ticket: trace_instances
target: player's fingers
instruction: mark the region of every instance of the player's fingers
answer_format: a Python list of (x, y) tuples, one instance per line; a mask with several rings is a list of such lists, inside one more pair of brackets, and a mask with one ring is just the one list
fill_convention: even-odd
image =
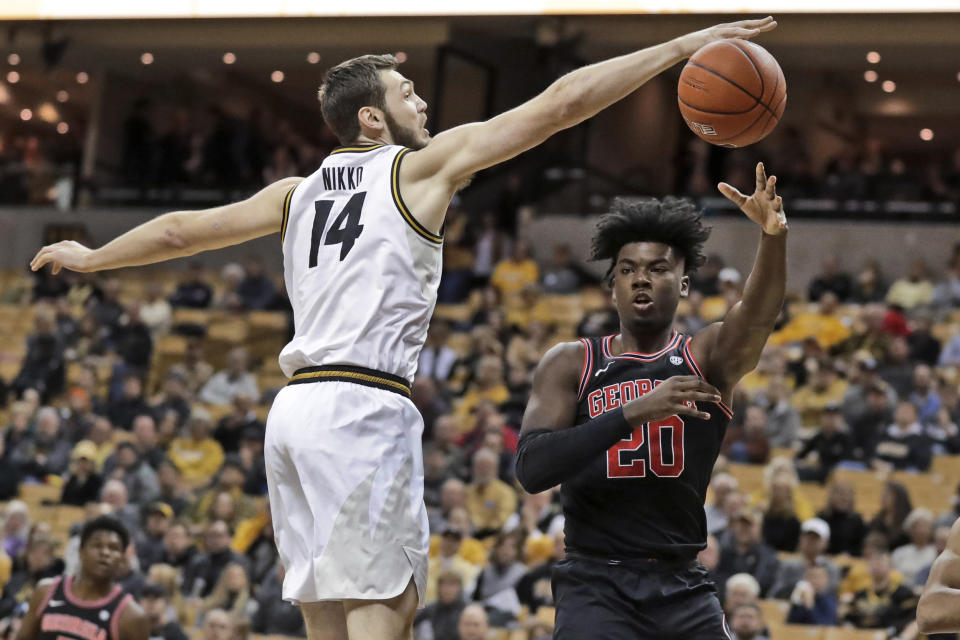
[(756, 191), (759, 192), (764, 190), (766, 185), (767, 180), (765, 172), (765, 168), (762, 162), (758, 162), (756, 168), (755, 172), (756, 178)]
[(738, 206), (741, 206), (747, 199), (747, 197), (734, 187), (724, 182), (718, 184), (719, 191), (728, 199)]
[(679, 415), (684, 415), (705, 420), (709, 420), (711, 416), (709, 413), (699, 410), (695, 407), (691, 407), (686, 405), (679, 406), (675, 413)]
[(776, 176), (770, 176), (766, 181), (765, 189), (768, 198), (773, 199), (776, 197)]
[(704, 402), (715, 403), (721, 401), (721, 397), (718, 393), (695, 391), (690, 391), (685, 394), (685, 399), (694, 402)]
[[(774, 202), (774, 210), (778, 212), (782, 212), (782, 197), (778, 195), (778, 196), (775, 197)], [(785, 219), (784, 221), (781, 222), (785, 222)]]
[(61, 269), (61, 265), (58, 261), (53, 263), (52, 273), (53, 275), (57, 275), (60, 271)]
[(31, 262), (31, 270), (36, 271), (44, 266), (49, 260), (49, 252), (47, 248), (42, 248), (38, 253)]
[(702, 379), (696, 376), (689, 376), (680, 385), (680, 387), (683, 391), (704, 393), (718, 398), (722, 395), (716, 387)]

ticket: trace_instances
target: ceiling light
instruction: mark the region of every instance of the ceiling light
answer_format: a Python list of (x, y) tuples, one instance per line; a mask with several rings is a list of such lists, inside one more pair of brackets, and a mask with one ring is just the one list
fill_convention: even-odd
[(307, 62), (310, 64), (316, 64), (320, 62), (321, 57), (319, 53), (315, 52), (310, 52), (307, 56)]
[(869, 83), (877, 82), (878, 77), (878, 73), (873, 70), (868, 70), (864, 72), (864, 80)]
[(875, 51), (871, 51), (866, 54), (866, 59), (868, 63), (875, 64), (879, 63), (881, 61), (881, 57), (879, 53)]
[(65, 122), (58, 122), (56, 129), (59, 134), (66, 134), (69, 130), (69, 125)]
[(8, 55), (7, 61), (9, 65), (14, 66), (18, 65), (21, 61), (20, 56), (16, 53), (12, 53)]
[(234, 53), (230, 52), (226, 52), (222, 58), (224, 64), (230, 65), (235, 63), (236, 57)]
[(28, 108), (26, 108), (21, 110), (20, 114), (20, 118), (25, 121), (29, 121), (33, 116), (33, 112)]
[(929, 128), (922, 128), (919, 134), (921, 139), (925, 141), (931, 141), (934, 137), (934, 132)]
[(279, 83), (283, 82), (285, 76), (283, 72), (279, 70), (276, 70), (271, 73), (270, 79), (275, 83)]
[(141, 63), (145, 65), (151, 65), (154, 61), (154, 57), (151, 52), (146, 52), (141, 55), (140, 59)]
[(76, 79), (77, 83), (83, 85), (81, 84), (86, 84), (89, 80), (89, 75), (85, 72), (82, 71), (77, 74)]
[(65, 90), (61, 90), (56, 93), (56, 98), (58, 102), (63, 103), (67, 102), (69, 99), (69, 93)]
[(887, 80), (882, 83), (882, 90), (887, 93), (893, 93), (896, 89), (896, 83), (890, 80)]
[(15, 71), (10, 71), (6, 77), (7, 81), (11, 84), (16, 84), (20, 79), (20, 74)]

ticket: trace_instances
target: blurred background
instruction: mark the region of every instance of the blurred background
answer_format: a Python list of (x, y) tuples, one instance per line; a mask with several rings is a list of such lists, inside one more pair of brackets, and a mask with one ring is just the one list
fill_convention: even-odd
[[(456, 197), (448, 218), (440, 299), (413, 393), (425, 419), (426, 496), (434, 537), (428, 606), (418, 617), (417, 639), (548, 638), (553, 623), (549, 568), (564, 555), (557, 492), (528, 496), (513, 482), (513, 452), (534, 366), (557, 341), (618, 332), (616, 317), (598, 277), (607, 266), (586, 262), (592, 226), (614, 197), (676, 194), (697, 200), (713, 227), (708, 260), (678, 316), (678, 329), (690, 333), (720, 318), (739, 297), (756, 247), (757, 229), (715, 192), (720, 179), (748, 190), (758, 159), (776, 176), (791, 223), (788, 302), (757, 371), (743, 381), (708, 503), (711, 544), (700, 560), (713, 572), (737, 638), (912, 638), (916, 595), (960, 505), (960, 73), (960, 17), (947, 2), (859, 3), (743, 5), (752, 16), (776, 11), (779, 29), (757, 40), (780, 61), (789, 87), (785, 116), (767, 140), (744, 150), (713, 148), (691, 134), (676, 109), (677, 65), (601, 115), (482, 175)], [(361, 53), (395, 53), (427, 102), (431, 132), (492, 116), (536, 94), (568, 70), (747, 14), (718, 14), (716, 2), (635, 6), (631, 3), (507, 3), (341, 7), (206, 2), (119, 8), (107, 0), (86, 5), (25, 0), (0, 14), (0, 324), (0, 399), (3, 547), (0, 557), (0, 636), (15, 633), (35, 582), (76, 569), (76, 524), (102, 512), (116, 513), (136, 532), (121, 579), (151, 610), (155, 636), (218, 639), (303, 634), (298, 609), (281, 602), (262, 462), (263, 425), (272, 397), (286, 383), (275, 357), (293, 330), (276, 237), (155, 267), (87, 275), (30, 273), (25, 266), (41, 245), (67, 238), (97, 245), (160, 213), (233, 202), (284, 176), (311, 174), (337, 142), (321, 122), (316, 93), (326, 68)]]

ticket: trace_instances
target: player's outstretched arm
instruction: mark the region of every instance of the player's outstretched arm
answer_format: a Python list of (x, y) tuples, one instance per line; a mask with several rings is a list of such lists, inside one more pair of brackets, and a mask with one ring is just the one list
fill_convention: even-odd
[(517, 451), (516, 477), (527, 492), (536, 493), (546, 490), (577, 474), (596, 457), (622, 439), (630, 436), (639, 425), (677, 414), (706, 418), (710, 416), (696, 409), (695, 402), (716, 402), (720, 400), (719, 390), (693, 376), (673, 376), (652, 391), (618, 408), (599, 415), (574, 427), (578, 397), (579, 378), (583, 369), (584, 347), (579, 343), (563, 343), (554, 347), (544, 356), (535, 373), (532, 393), (525, 412)]
[(719, 185), (719, 190), (761, 228), (761, 238), (752, 269), (746, 281), (741, 300), (731, 308), (722, 322), (708, 326), (696, 335), (691, 345), (697, 360), (704, 363), (704, 374), (725, 394), (729, 394), (741, 377), (755, 367), (778, 316), (784, 299), (786, 276), (786, 247), (787, 225), (781, 197), (776, 194), (776, 176), (767, 177), (763, 163), (758, 163), (756, 170), (756, 189), (750, 197), (724, 182)]
[(303, 178), (286, 178), (266, 187), (248, 199), (240, 202), (204, 210), (171, 212), (157, 217), (133, 229), (100, 248), (94, 250), (74, 241), (65, 241), (43, 247), (31, 262), (31, 269), (35, 271), (47, 264), (52, 264), (54, 275), (62, 269), (88, 272), (151, 264), (237, 244), (280, 231), (282, 219), (284, 199), (289, 191), (300, 182)]
[(960, 632), (960, 518), (954, 524), (949, 536), (946, 549), (936, 560), (932, 566), (929, 577), (919, 601), (917, 612), (917, 621), (921, 632), (925, 634)]
[[(575, 70), (559, 78), (540, 94), (523, 104), (485, 122), (464, 125), (439, 134), (423, 149), (407, 155), (400, 172), (401, 186), (406, 194), (409, 185), (439, 178), (450, 192), (465, 179), (478, 171), (502, 162), (538, 145), (554, 133), (580, 123), (628, 95), (655, 76), (696, 52), (701, 47), (713, 41), (728, 38), (750, 38), (777, 27), (771, 16), (760, 20), (750, 20), (718, 25), (679, 37), (673, 40), (626, 55), (610, 59)], [(439, 228), (443, 214), (420, 210), (418, 216), (440, 216), (437, 220), (421, 219), (425, 225)]]

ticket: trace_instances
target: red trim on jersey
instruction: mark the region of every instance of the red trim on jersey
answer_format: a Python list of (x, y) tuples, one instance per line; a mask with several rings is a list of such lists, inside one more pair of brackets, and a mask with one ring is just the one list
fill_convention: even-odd
[(625, 352), (617, 356), (612, 355), (610, 348), (611, 341), (617, 336), (613, 335), (604, 337), (603, 342), (603, 349), (604, 355), (608, 358), (625, 358), (635, 360), (650, 361), (658, 358), (677, 346), (681, 338), (680, 334), (675, 331), (667, 345), (657, 352), (652, 354), (645, 354), (633, 352)]
[[(706, 380), (706, 378), (703, 374), (694, 357), (690, 348), (690, 344), (693, 338), (691, 337), (685, 341), (681, 352), (683, 356), (687, 361), (694, 373), (701, 378)], [(733, 410), (721, 400), (716, 403), (728, 418), (733, 418)]]
[(592, 346), (590, 340), (585, 338), (580, 338), (580, 342), (584, 343), (585, 349), (584, 364), (582, 370), (578, 387), (578, 400), (583, 400), (583, 395), (587, 387), (592, 363)]
[(112, 601), (122, 589), (119, 585), (115, 585), (109, 594), (100, 600), (92, 601), (84, 601), (73, 595), (72, 590), (72, 585), (73, 577), (69, 576), (65, 579), (64, 586), (64, 592), (68, 601), (78, 607), (89, 608), (103, 607)]
[(51, 584), (49, 589), (47, 593), (42, 601), (38, 610), (40, 619), (42, 615), (49, 602), (53, 597), (54, 594), (63, 577), (57, 576)]
[(123, 612), (133, 599), (132, 594), (125, 594), (124, 596), (113, 613), (110, 623), (110, 632), (111, 640), (120, 640), (119, 625), (120, 618)]

